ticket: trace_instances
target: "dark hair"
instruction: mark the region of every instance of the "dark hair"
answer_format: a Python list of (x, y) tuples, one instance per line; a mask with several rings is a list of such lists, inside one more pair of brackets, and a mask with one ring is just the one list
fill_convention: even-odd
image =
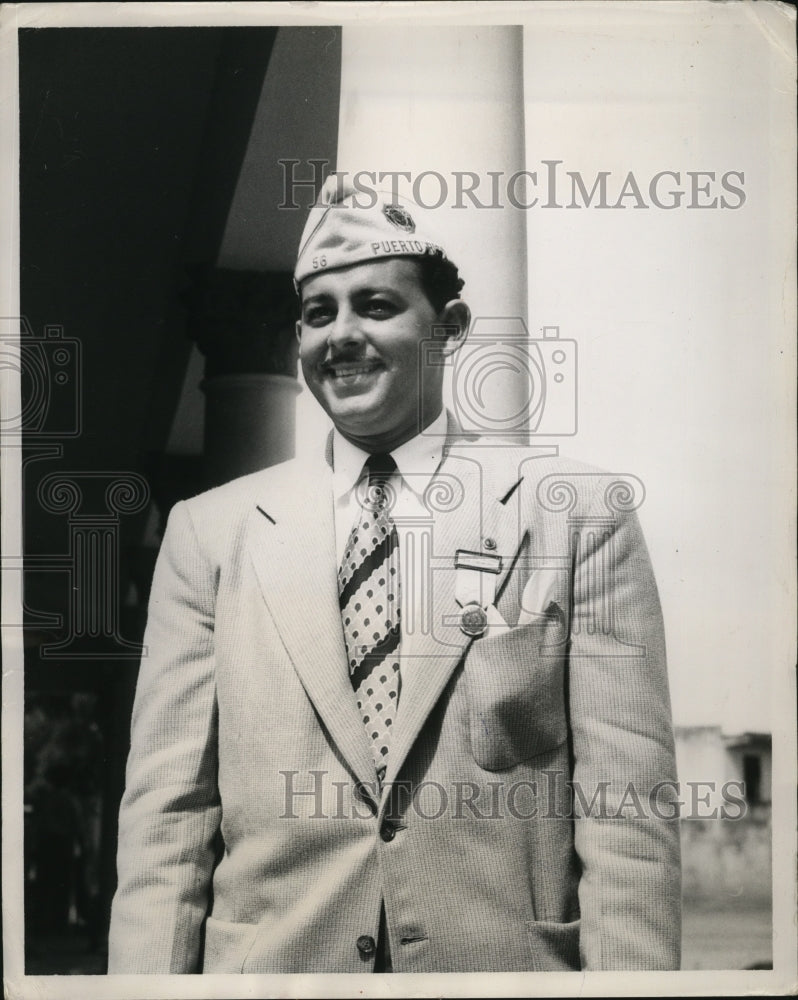
[(460, 278), (457, 266), (450, 260), (438, 254), (413, 258), (418, 265), (421, 284), (426, 296), (438, 314), (448, 302), (460, 297), (460, 292), (464, 286), (464, 281)]

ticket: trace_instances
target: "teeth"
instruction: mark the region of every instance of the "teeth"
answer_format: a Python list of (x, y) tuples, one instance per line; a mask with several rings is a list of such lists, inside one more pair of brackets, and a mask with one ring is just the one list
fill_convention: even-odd
[(373, 370), (372, 366), (357, 366), (359, 367), (343, 368), (339, 367), (334, 369), (334, 374), (339, 377), (355, 375), (369, 372)]

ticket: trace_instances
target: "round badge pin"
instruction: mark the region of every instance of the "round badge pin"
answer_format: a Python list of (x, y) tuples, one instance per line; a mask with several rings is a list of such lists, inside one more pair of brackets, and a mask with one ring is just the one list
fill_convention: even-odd
[(481, 636), (485, 632), (487, 625), (487, 615), (484, 609), (478, 603), (471, 603), (463, 607), (461, 615), (460, 627), (464, 634), (473, 637)]
[(382, 208), (383, 213), (390, 223), (391, 223), (397, 228), (412, 234), (415, 230), (415, 223), (412, 217), (406, 209), (399, 205), (393, 204), (384, 204)]

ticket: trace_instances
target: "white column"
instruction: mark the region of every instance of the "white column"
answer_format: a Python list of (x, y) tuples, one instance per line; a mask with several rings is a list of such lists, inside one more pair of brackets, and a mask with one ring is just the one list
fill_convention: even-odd
[[(524, 169), (524, 125), (521, 27), (512, 26), (416, 27), (393, 25), (386, 27), (344, 26), (342, 33), (342, 66), (338, 169), (353, 174), (356, 170), (410, 172), (411, 181), (401, 183), (401, 192), (415, 191), (421, 204), (431, 209), (443, 194), (443, 203), (432, 213), (436, 228), (447, 243), (466, 283), (463, 295), (473, 311), (472, 346), (480, 339), (480, 329), (487, 330), (490, 341), (525, 339), (517, 320), (527, 320), (526, 241), (526, 213), (507, 204), (506, 188), (509, 177)], [(469, 398), (459, 414), (466, 425), (496, 433), (519, 426), (515, 415), (523, 411), (530, 392), (529, 377), (522, 360), (497, 343), (495, 352), (487, 341), (478, 354), (461, 352), (459, 372), (467, 358), (467, 379), (450, 378), (456, 397), (464, 385), (479, 386), (479, 399)], [(464, 190), (475, 183), (465, 172), (476, 174), (475, 199), (486, 206), (500, 202), (504, 207), (476, 207)], [(517, 186), (518, 199), (524, 198), (523, 180)], [(504, 363), (490, 363), (490, 357), (504, 358)], [(492, 187), (498, 185), (500, 199), (494, 198)], [(378, 186), (390, 188), (390, 179)], [(493, 181), (490, 171), (501, 175)]]
[(297, 380), (286, 375), (262, 373), (245, 373), (209, 377), (200, 384), (206, 397), (204, 458), (208, 483), (215, 485), (291, 458), (294, 452), (296, 398), (301, 390)]

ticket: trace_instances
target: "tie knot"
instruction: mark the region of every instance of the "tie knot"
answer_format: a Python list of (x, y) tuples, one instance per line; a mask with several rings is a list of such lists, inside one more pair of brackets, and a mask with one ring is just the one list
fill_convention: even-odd
[(396, 463), (390, 453), (378, 453), (370, 455), (364, 464), (364, 472), (368, 473), (369, 482), (378, 482), (383, 481), (390, 477), (397, 469)]
[(358, 498), (362, 507), (374, 513), (392, 508), (396, 499), (394, 490), (388, 482), (389, 478), (397, 469), (396, 463), (390, 454), (386, 453), (372, 454), (364, 464), (363, 473), (358, 488)]

